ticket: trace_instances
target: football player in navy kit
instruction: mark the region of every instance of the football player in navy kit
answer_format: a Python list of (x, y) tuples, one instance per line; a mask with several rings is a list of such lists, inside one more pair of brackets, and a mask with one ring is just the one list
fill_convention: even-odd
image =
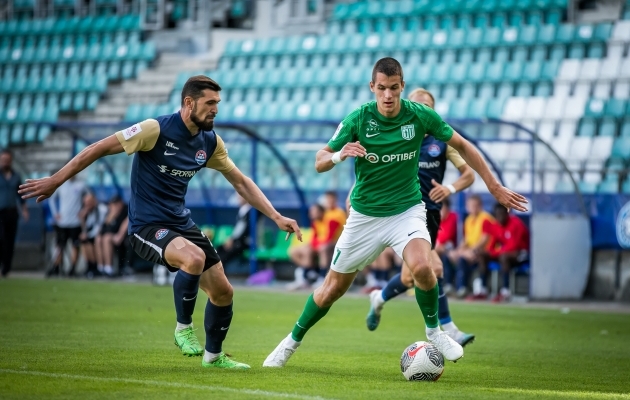
[[(221, 349), (231, 322), (233, 289), (226, 277), (220, 259), (211, 243), (190, 218), (190, 212), (185, 206), (185, 196), (190, 179), (202, 168), (211, 168), (220, 171), (245, 200), (275, 222), (281, 230), (291, 233), (295, 232), (301, 241), (301, 234), (296, 221), (280, 215), (253, 181), (241, 173), (229, 157), (223, 141), (213, 130), (214, 119), (217, 115), (221, 86), (207, 76), (193, 76), (185, 83), (181, 96), (181, 110), (173, 114), (145, 120), (89, 146), (51, 177), (26, 181), (18, 191), (24, 199), (36, 197), (38, 202), (50, 197), (60, 185), (102, 157), (123, 152), (134, 155), (131, 173), (131, 196), (129, 204), (129, 226), (128, 231), (133, 248), (143, 259), (164, 265), (177, 273), (173, 286), (177, 323), (174, 342), (185, 356), (203, 356), (202, 367), (248, 369), (249, 365), (229, 359)], [(199, 343), (192, 326), (192, 317), (199, 287), (207, 294), (204, 322), (206, 337), (205, 352)]]
[[(474, 182), (474, 173), (455, 149), (427, 134), (423, 140), (420, 151), (419, 176), (422, 199), (426, 206), (427, 227), (431, 237), (432, 249), (434, 249), (441, 220), (440, 214), (441, 202), (450, 195), (467, 188)], [(378, 327), (383, 306), (386, 302), (413, 287), (413, 278), (408, 268), (403, 267), (402, 272), (391, 278), (384, 290), (375, 290), (370, 293), (371, 308), (365, 321), (369, 330), (374, 330)], [(443, 290), (443, 265), (436, 251), (432, 250), (431, 255), (431, 263), (438, 280), (439, 301), (438, 318), (443, 330), (454, 340), (463, 346), (474, 340), (474, 335), (467, 334), (459, 330), (452, 320), (449, 311), (447, 298)], [(434, 97), (430, 92), (424, 89), (416, 89), (410, 94), (409, 99), (415, 102), (422, 103), (434, 109)], [(447, 160), (451, 162), (461, 173), (460, 177), (452, 184), (442, 186)]]

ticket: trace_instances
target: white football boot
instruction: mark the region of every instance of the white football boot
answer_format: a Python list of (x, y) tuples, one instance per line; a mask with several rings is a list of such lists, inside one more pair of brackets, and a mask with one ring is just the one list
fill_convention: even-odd
[(461, 358), (462, 358), (464, 354), (463, 347), (454, 340), (444, 331), (440, 331), (431, 337), (427, 337), (431, 343), (437, 347), (437, 348), (442, 354), (446, 360), (455, 362)]
[(273, 351), (265, 360), (262, 367), (284, 367), (289, 359), (293, 354), (302, 342), (297, 342), (293, 340), (290, 333), (287, 337), (285, 337)]

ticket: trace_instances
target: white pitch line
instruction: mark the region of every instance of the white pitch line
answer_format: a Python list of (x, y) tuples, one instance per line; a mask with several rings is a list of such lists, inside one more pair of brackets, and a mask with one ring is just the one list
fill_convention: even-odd
[(254, 389), (241, 389), (219, 386), (201, 385), (173, 382), (122, 378), (106, 377), (101, 377), (56, 373), (51, 373), (35, 371), (4, 369), (0, 369), (0, 373), (40, 376), (52, 378), (59, 378), (79, 380), (85, 380), (105, 382), (112, 382), (145, 385), (190, 389), (214, 391), (219, 391), (257, 396), (267, 396), (271, 397), (284, 398), (308, 400), (333, 400), (323, 397), (260, 390)]
[(479, 389), (492, 392), (500, 392), (521, 395), (525, 394), (541, 396), (545, 396), (564, 397), (572, 399), (584, 398), (589, 399), (630, 399), (630, 394), (605, 392), (583, 391), (568, 391), (556, 390), (534, 389), (510, 388), (486, 388), (479, 388)]

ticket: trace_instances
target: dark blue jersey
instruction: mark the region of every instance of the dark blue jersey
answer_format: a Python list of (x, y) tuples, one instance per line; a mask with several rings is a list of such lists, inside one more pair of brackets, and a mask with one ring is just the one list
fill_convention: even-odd
[(190, 212), (185, 206), (185, 197), (190, 179), (202, 168), (209, 167), (224, 173), (231, 171), (235, 166), (228, 156), (222, 139), (213, 131), (200, 131), (194, 135), (190, 132), (178, 112), (173, 114), (146, 120), (115, 134), (128, 155), (135, 153), (131, 173), (131, 194), (129, 206), (129, 223), (128, 231), (131, 235), (147, 225), (158, 225), (177, 230), (188, 230), (195, 224), (190, 218)]
[(433, 189), (432, 179), (442, 185), (446, 168), (446, 161), (449, 160), (458, 168), (465, 163), (457, 151), (443, 142), (436, 139), (432, 136), (428, 135), (423, 140), (420, 151), (418, 175), (420, 183), (420, 189), (422, 194), (422, 198), (426, 205), (427, 210), (440, 210), (442, 205), (431, 200), (428, 193)]

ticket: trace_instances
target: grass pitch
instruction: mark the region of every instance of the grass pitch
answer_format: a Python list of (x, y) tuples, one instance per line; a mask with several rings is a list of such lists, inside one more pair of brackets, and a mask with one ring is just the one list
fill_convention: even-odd
[[(417, 340), (425, 340), (422, 319), (414, 301), (397, 301), (387, 304), (379, 329), (372, 333), (366, 329), (364, 320), (368, 307), (368, 297), (351, 297), (340, 300), (323, 320), (308, 333), (303, 344), (284, 369), (263, 369), (261, 365), (265, 357), (292, 328), (307, 297), (305, 293), (291, 294), (236, 288), (233, 322), (224, 349), (237, 360), (251, 364), (250, 371), (220, 371), (200, 368), (201, 358), (184, 358), (173, 344), (174, 310), (170, 288), (131, 284), (75, 281), (0, 280), (0, 399), (166, 398), (291, 399), (382, 399), (434, 398), (455, 399), (557, 398), (630, 399), (630, 316), (626, 314), (572, 311), (566, 315), (557, 310), (461, 303), (450, 306), (457, 325), (477, 335), (476, 342), (466, 348), (465, 357), (456, 364), (448, 363), (441, 379), (435, 383), (405, 381), (399, 369), (399, 357), (406, 346)], [(204, 343), (203, 320), (204, 300), (200, 294), (194, 319), (200, 341)]]

